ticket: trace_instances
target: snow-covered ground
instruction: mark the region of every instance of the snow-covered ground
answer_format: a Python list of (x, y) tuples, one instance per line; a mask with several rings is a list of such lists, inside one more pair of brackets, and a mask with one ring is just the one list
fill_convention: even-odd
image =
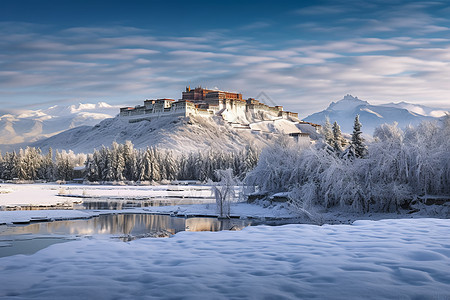
[(55, 205), (61, 203), (70, 203), (81, 200), (69, 196), (74, 196), (90, 198), (98, 198), (102, 197), (115, 198), (149, 198), (182, 197), (200, 198), (211, 197), (211, 190), (210, 186), (173, 186), (169, 185), (147, 186), (128, 186), (67, 184), (61, 185), (49, 183), (50, 184), (0, 184), (0, 206), (13, 205)]
[(358, 221), (351, 225), (328, 225), (320, 226), (301, 224), (272, 227), (266, 226), (248, 227), (241, 231), (201, 232), (181, 232), (171, 238), (161, 239), (147, 238), (125, 243), (114, 240), (94, 240), (86, 239), (53, 245), (30, 256), (20, 255), (0, 258), (0, 298), (17, 299), (152, 299), (156, 298), (173, 299), (317, 299), (450, 299), (450, 293), (450, 220), (429, 219), (400, 220)]

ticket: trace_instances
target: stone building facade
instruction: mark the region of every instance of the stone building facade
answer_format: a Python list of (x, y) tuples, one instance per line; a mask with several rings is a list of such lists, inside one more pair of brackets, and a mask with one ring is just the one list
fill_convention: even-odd
[(133, 107), (121, 107), (119, 116), (126, 119), (130, 122), (135, 122), (168, 116), (193, 116), (197, 115), (208, 116), (221, 116), (225, 120), (232, 123), (239, 123), (244, 124), (255, 119), (259, 120), (281, 118), (293, 121), (299, 121), (297, 113), (284, 111), (282, 106), (277, 106), (271, 107), (253, 98), (243, 99), (242, 94), (215, 90), (206, 89), (199, 87), (192, 89), (186, 86), (186, 90), (182, 93), (182, 99), (176, 101), (173, 99), (167, 99), (145, 100), (144, 105), (140, 105)]

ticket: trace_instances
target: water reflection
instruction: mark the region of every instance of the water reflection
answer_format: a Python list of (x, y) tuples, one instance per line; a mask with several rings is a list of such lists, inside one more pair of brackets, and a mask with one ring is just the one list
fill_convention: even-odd
[(0, 205), (0, 211), (34, 210), (54, 210), (58, 209), (77, 210), (83, 209), (94, 210), (120, 210), (130, 208), (142, 207), (183, 205), (196, 204), (204, 204), (215, 203), (215, 199), (204, 197), (191, 198), (177, 197), (171, 197), (167, 198), (156, 198), (148, 200), (136, 199), (119, 200), (117, 199), (95, 199), (97, 200), (87, 199), (79, 200), (72, 203), (60, 203), (52, 205), (27, 205), (5, 206)]
[(193, 199), (167, 198), (162, 199), (142, 200), (92, 200), (86, 199), (80, 204), (73, 207), (76, 209), (83, 209), (96, 210), (100, 209), (113, 210), (120, 210), (130, 208), (142, 207), (163, 206), (185, 205), (190, 204), (196, 204), (215, 203), (215, 199), (206, 198), (200, 199)]
[(103, 215), (85, 220), (72, 220), (48, 222), (35, 223), (27, 225), (0, 226), (0, 257), (8, 256), (18, 254), (32, 254), (55, 243), (62, 242), (81, 236), (91, 236), (95, 238), (116, 236), (121, 237), (125, 242), (136, 238), (152, 236), (165, 236), (160, 234), (162, 232), (173, 234), (182, 231), (205, 231), (238, 230), (250, 225), (252, 221), (235, 219), (219, 220), (216, 218), (189, 218), (173, 217), (165, 215), (137, 214), (114, 214), (112, 215)]
[(15, 226), (4, 226), (0, 232), (0, 236), (6, 236), (30, 234), (39, 235), (136, 235), (140, 235), (153, 232), (163, 231), (167, 231), (174, 234), (180, 231), (207, 231), (236, 230), (241, 229), (246, 226), (250, 225), (250, 221), (246, 220), (233, 219), (219, 220), (216, 218), (185, 218), (173, 217), (165, 215), (137, 214), (114, 214), (112, 215), (105, 215), (85, 220), (73, 220), (46, 222)]

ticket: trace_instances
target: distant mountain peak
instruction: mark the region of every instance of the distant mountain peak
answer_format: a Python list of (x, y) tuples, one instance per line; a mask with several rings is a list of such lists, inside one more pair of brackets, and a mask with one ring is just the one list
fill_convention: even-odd
[(346, 94), (348, 95), (345, 95), (343, 99), (340, 101), (345, 100), (359, 100), (357, 96), (355, 97), (350, 94)]
[(327, 110), (345, 110), (352, 109), (358, 106), (363, 105), (371, 105), (366, 101), (361, 100), (357, 97), (352, 96), (351, 94), (347, 94), (340, 100), (336, 102), (331, 102)]
[(360, 99), (349, 94), (347, 94), (340, 100), (336, 102), (332, 102), (326, 110), (312, 114), (303, 120), (319, 124), (323, 124), (327, 116), (331, 122), (337, 121), (341, 127), (342, 131), (348, 133), (352, 132), (353, 122), (356, 114), (360, 115), (360, 120), (363, 125), (363, 131), (370, 135), (376, 127), (384, 123), (392, 124), (393, 122), (397, 122), (401, 128), (410, 125), (416, 125), (423, 121), (430, 121), (435, 120), (445, 114), (445, 110), (437, 108), (433, 108), (422, 105), (409, 103), (404, 101), (396, 103), (392, 103), (373, 105), (366, 101)]
[(112, 118), (118, 114), (120, 106), (113, 106), (103, 102), (99, 102), (94, 104), (86, 103), (81, 103), (69, 105), (54, 105), (46, 109), (30, 110), (19, 110), (0, 116), (0, 150), (8, 145), (33, 142), (42, 138), (47, 138), (54, 135), (71, 128), (84, 125), (91, 126), (96, 125), (100, 121), (107, 118)]

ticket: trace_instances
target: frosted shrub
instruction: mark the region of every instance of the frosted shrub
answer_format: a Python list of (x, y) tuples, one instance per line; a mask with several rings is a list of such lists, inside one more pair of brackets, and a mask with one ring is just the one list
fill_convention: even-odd
[(289, 183), (294, 175), (300, 154), (302, 149), (290, 139), (286, 138), (281, 138), (274, 145), (265, 148), (262, 152), (259, 158), (259, 162), (253, 170), (247, 174), (246, 181), (247, 185), (258, 185), (262, 191), (267, 191), (275, 193), (287, 191), (286, 187)]
[(220, 217), (226, 217), (230, 216), (231, 203), (235, 201), (235, 192), (234, 188), (238, 183), (233, 176), (233, 169), (228, 169), (224, 170), (216, 170), (216, 176), (221, 180), (212, 187), (213, 191), (216, 201), (216, 206)]
[(346, 158), (338, 155), (327, 143), (318, 143), (313, 147), (302, 150), (295, 145), (287, 143), (278, 143), (263, 150), (257, 165), (247, 176), (245, 180), (247, 185), (255, 184), (264, 192), (271, 194), (281, 192), (289, 192), (291, 207), (298, 211), (308, 210), (316, 205), (326, 208), (339, 206), (362, 212), (375, 211), (395, 211), (401, 206), (408, 207), (412, 199), (418, 196), (437, 195), (450, 196), (450, 116), (445, 116), (441, 123), (423, 123), (416, 127), (406, 128), (404, 132), (398, 128), (396, 124), (391, 125), (385, 124), (377, 128), (374, 133), (375, 141), (368, 145), (368, 152), (362, 159), (355, 155), (350, 155)]
[(318, 197), (317, 192), (317, 186), (314, 182), (310, 181), (302, 185), (298, 185), (292, 188), (289, 194), (289, 204), (297, 211), (308, 211), (312, 209), (315, 205)]

